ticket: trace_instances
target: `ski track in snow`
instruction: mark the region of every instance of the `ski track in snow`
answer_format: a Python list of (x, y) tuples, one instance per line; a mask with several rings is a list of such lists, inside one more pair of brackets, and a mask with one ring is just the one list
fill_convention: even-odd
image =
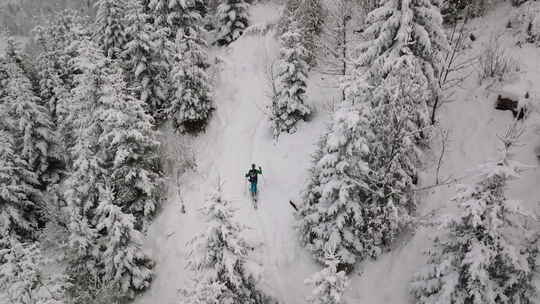
[[(223, 184), (224, 198), (231, 200), (237, 211), (237, 220), (253, 229), (246, 231), (246, 237), (259, 245), (251, 257), (262, 266), (260, 286), (281, 303), (290, 304), (304, 303), (312, 288), (302, 282), (321, 268), (313, 262), (309, 253), (299, 245), (294, 228), (293, 209), (288, 205), (289, 200), (297, 201), (307, 179), (311, 153), (318, 138), (325, 131), (326, 113), (320, 110), (313, 121), (300, 125), (298, 133), (283, 136), (276, 145), (272, 138), (268, 121), (263, 109), (269, 102), (266, 92), (268, 88), (265, 77), (266, 57), (270, 60), (278, 54), (277, 42), (271, 33), (264, 36), (251, 35), (243, 37), (226, 48), (215, 50), (215, 55), (221, 58), (215, 91), (216, 111), (206, 133), (189, 141), (197, 158), (197, 171), (185, 174), (181, 197), (186, 205), (187, 214), (181, 214), (176, 191), (172, 180), (168, 200), (149, 231), (145, 247), (157, 262), (155, 280), (150, 290), (137, 299), (138, 304), (170, 304), (178, 302), (180, 288), (189, 288), (192, 275), (185, 267), (187, 256), (185, 243), (204, 228), (204, 222), (197, 213), (198, 206), (204, 201), (204, 194), (216, 186), (218, 177)], [(441, 172), (441, 178), (466, 176), (479, 165), (496, 157), (499, 145), (498, 137), (512, 121), (512, 113), (493, 110), (493, 103), (499, 90), (523, 91), (529, 89), (536, 102), (540, 101), (540, 89), (534, 87), (540, 80), (540, 55), (535, 47), (515, 48), (507, 34), (504, 44), (512, 48), (512, 54), (520, 58), (523, 68), (514, 80), (501, 85), (477, 86), (474, 74), (464, 89), (458, 90), (451, 103), (444, 104), (439, 113), (441, 126), (451, 132)], [(378, 260), (364, 262), (350, 275), (351, 283), (346, 296), (349, 303), (392, 304), (411, 303), (408, 284), (413, 275), (425, 261), (423, 251), (429, 248), (432, 239), (438, 232), (435, 228), (420, 227), (415, 233), (401, 238), (391, 252), (383, 254)], [(493, 31), (503, 32), (510, 9), (509, 4), (503, 4), (485, 18), (474, 20), (471, 25), (479, 40), (473, 44), (472, 54), (479, 54)], [(419, 210), (420, 216), (435, 212), (438, 217), (456, 209), (449, 201), (455, 193), (455, 185), (432, 189), (423, 194)], [(509, 197), (520, 199), (530, 208), (536, 208), (540, 176), (537, 169), (524, 172), (523, 178), (509, 186)], [(517, 149), (515, 159), (535, 166), (537, 162), (533, 149), (540, 141), (536, 117), (531, 117), (522, 124), (528, 128), (521, 141), (528, 144)], [(250, 200), (244, 175), (252, 163), (262, 166), (263, 174), (260, 183), (258, 209), (254, 210)], [(278, 8), (269, 4), (253, 6), (252, 17), (254, 24), (275, 21), (279, 12)], [(332, 92), (312, 84), (309, 89), (310, 101), (321, 109), (321, 103), (332, 99)], [(424, 186), (432, 183), (434, 174), (432, 165), (425, 173)], [(179, 139), (176, 135), (168, 134), (164, 145), (175, 145)], [(441, 147), (435, 145), (432, 152), (438, 156)]]

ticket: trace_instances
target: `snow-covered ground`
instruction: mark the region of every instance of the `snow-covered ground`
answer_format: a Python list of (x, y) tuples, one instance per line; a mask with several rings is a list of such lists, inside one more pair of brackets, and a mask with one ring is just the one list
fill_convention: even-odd
[[(206, 133), (188, 141), (197, 157), (197, 169), (184, 175), (181, 191), (187, 212), (182, 214), (174, 180), (171, 179), (170, 196), (147, 235), (146, 248), (157, 262), (155, 280), (150, 290), (137, 299), (137, 304), (164, 303), (176, 303), (179, 297), (178, 289), (189, 286), (191, 275), (185, 268), (187, 251), (186, 244), (201, 228), (203, 224), (197, 210), (204, 200), (205, 193), (216, 186), (218, 179), (223, 183), (225, 197), (233, 201), (239, 221), (251, 227), (248, 237), (260, 245), (253, 254), (253, 259), (262, 265), (261, 286), (282, 303), (303, 303), (310, 290), (303, 280), (320, 269), (307, 252), (299, 246), (295, 235), (293, 209), (288, 205), (289, 200), (297, 201), (307, 179), (310, 157), (319, 136), (323, 134), (328, 116), (324, 104), (331, 102), (334, 91), (317, 84), (318, 77), (312, 77), (309, 102), (319, 110), (312, 121), (302, 124), (296, 134), (283, 136), (277, 142), (272, 139), (265, 106), (269, 103), (266, 73), (268, 65), (278, 54), (277, 42), (272, 32), (263, 35), (250, 34), (243, 37), (229, 47), (215, 51), (213, 55), (220, 59), (215, 96), (217, 110)], [(469, 55), (479, 54), (493, 33), (503, 33), (501, 40), (509, 49), (509, 53), (521, 63), (521, 69), (507, 83), (478, 85), (476, 74), (472, 75), (456, 93), (452, 101), (442, 107), (439, 115), (442, 128), (449, 130), (450, 138), (440, 174), (442, 178), (467, 176), (476, 166), (496, 157), (500, 144), (498, 138), (512, 122), (512, 113), (494, 110), (493, 104), (499, 91), (509, 91), (522, 96), (527, 89), (533, 101), (539, 102), (540, 89), (537, 85), (540, 81), (540, 51), (532, 46), (516, 47), (511, 34), (505, 27), (511, 8), (508, 4), (502, 4), (487, 17), (472, 21), (471, 27), (478, 39), (472, 45)], [(382, 256), (379, 260), (366, 262), (350, 275), (352, 280), (347, 296), (350, 303), (409, 303), (408, 283), (413, 274), (425, 260), (422, 252), (428, 248), (435, 231), (433, 227), (419, 227), (416, 233), (405, 236), (392, 251)], [(434, 188), (418, 195), (421, 200), (419, 216), (433, 214), (440, 216), (453, 211), (450, 199), (455, 194), (455, 185)], [(540, 194), (540, 173), (536, 168), (523, 173), (523, 178), (511, 184), (509, 195), (523, 201), (527, 207), (536, 208), (536, 199)], [(540, 142), (539, 128), (533, 122), (537, 113), (533, 113), (523, 124), (527, 129), (522, 138), (523, 145), (516, 150), (515, 159), (536, 166), (537, 160), (534, 149)], [(261, 183), (259, 209), (254, 210), (247, 196), (247, 187), (244, 175), (252, 162), (261, 165), (264, 173)], [(252, 9), (252, 22), (256, 24), (277, 22), (279, 7), (269, 4), (259, 4)], [(169, 133), (164, 138), (164, 145), (171, 149), (181, 141), (176, 135)], [(426, 186), (433, 182), (433, 162), (425, 171), (422, 183)], [(436, 143), (431, 154), (436, 158), (440, 148)]]

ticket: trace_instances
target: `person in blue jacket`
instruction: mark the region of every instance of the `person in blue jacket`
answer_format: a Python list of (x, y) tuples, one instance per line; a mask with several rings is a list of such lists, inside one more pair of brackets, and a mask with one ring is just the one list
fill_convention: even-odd
[(247, 172), (245, 176), (248, 180), (250, 183), (250, 191), (253, 198), (256, 199), (257, 192), (257, 188), (258, 176), (260, 173), (262, 176), (262, 170), (260, 166), (257, 169), (255, 164), (252, 164), (252, 168)]

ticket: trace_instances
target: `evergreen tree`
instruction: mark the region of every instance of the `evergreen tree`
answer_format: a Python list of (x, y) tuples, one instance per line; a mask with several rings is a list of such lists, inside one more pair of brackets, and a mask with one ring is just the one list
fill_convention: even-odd
[(82, 17), (75, 11), (69, 10), (65, 10), (55, 14), (48, 18), (42, 26), (38, 26), (34, 31), (34, 39), (37, 43), (39, 51), (36, 60), (36, 67), (39, 83), (39, 95), (51, 114), (52, 119), (56, 126), (59, 127), (67, 114), (63, 109), (62, 101), (66, 101), (66, 96), (74, 86), (73, 81), (74, 76), (77, 70), (73, 64), (73, 59), (77, 54), (75, 48), (76, 42), (90, 38), (90, 28), (88, 19)]
[(7, 84), (9, 80), (8, 73), (8, 68), (9, 66), (7, 61), (4, 57), (0, 57), (0, 100), (3, 100), (7, 94), (7, 90), (8, 86)]
[(167, 79), (169, 71), (168, 54), (168, 47), (163, 48), (163, 41), (165, 38), (165, 32), (152, 24), (148, 23), (149, 15), (145, 12), (144, 7), (139, 0), (128, 0), (127, 5), (125, 19), (127, 40), (124, 50), (122, 54), (125, 59), (125, 67), (127, 76), (127, 80), (136, 98), (142, 100), (146, 105), (146, 111), (156, 119), (156, 122), (160, 122), (165, 116), (163, 113), (167, 106), (168, 93), (169, 87)]
[(369, 192), (362, 202), (365, 221), (363, 238), (372, 241), (380, 250), (387, 249), (411, 221), (411, 216), (416, 210), (416, 203), (413, 193), (416, 177), (417, 168), (421, 163), (423, 138), (422, 133), (428, 119), (427, 108), (423, 94), (428, 91), (423, 78), (418, 79), (412, 78), (421, 74), (410, 73), (409, 69), (401, 64), (397, 63), (396, 67), (379, 86), (373, 89), (367, 89), (364, 98), (371, 101), (372, 112), (370, 114), (368, 129), (372, 130), (373, 137), (368, 143), (370, 154), (365, 161), (370, 164), (371, 171), (369, 176), (361, 176), (360, 181), (369, 184)]
[(278, 80), (281, 86), (278, 96), (272, 102), (272, 114), (271, 119), (275, 137), (284, 132), (293, 133), (296, 131), (296, 125), (299, 120), (305, 120), (311, 111), (304, 103), (306, 90), (307, 71), (308, 67), (305, 61), (306, 51), (301, 42), (300, 30), (295, 22), (293, 22), (289, 31), (285, 33), (281, 36), (281, 40), (282, 48), (280, 52), (280, 56)]
[(325, 247), (332, 246), (341, 258), (343, 263), (349, 266), (368, 257), (377, 257), (381, 252), (389, 247), (395, 239), (407, 226), (416, 207), (412, 194), (416, 176), (416, 170), (421, 158), (420, 136), (421, 130), (418, 124), (425, 125), (427, 114), (424, 94), (426, 85), (425, 78), (412, 78), (422, 74), (412, 74), (403, 61), (378, 87), (374, 88), (365, 85), (348, 94), (357, 94), (363, 98), (361, 103), (350, 106), (345, 106), (336, 112), (331, 128), (323, 138), (314, 159), (311, 175), (299, 214), (299, 229), (302, 243), (311, 251), (320, 262), (324, 262)]
[[(106, 169), (111, 180), (111, 186), (115, 194), (114, 204), (122, 208), (123, 212), (134, 214), (136, 221), (136, 226), (139, 230), (147, 226), (155, 211), (160, 204), (163, 190), (163, 183), (159, 158), (159, 143), (157, 139), (158, 135), (154, 128), (152, 118), (144, 112), (143, 103), (139, 100), (127, 94), (127, 85), (119, 68), (110, 67), (103, 76), (103, 84), (100, 90), (100, 96), (97, 102), (96, 109), (92, 114), (97, 129), (99, 126), (98, 147), (102, 166)], [(106, 67), (111, 64), (107, 61)]]
[(211, 94), (210, 79), (206, 71), (209, 66), (208, 61), (208, 56), (206, 52), (206, 43), (201, 36), (201, 28), (195, 24), (183, 33), (179, 33), (176, 42), (176, 46), (177, 62), (173, 68), (172, 75), (174, 83), (176, 83), (170, 112), (170, 116), (174, 119), (174, 124), (182, 131), (195, 132), (204, 130), (207, 123), (214, 108)]
[(6, 40), (6, 45), (5, 49), (6, 59), (11, 62), (15, 64), (23, 73), (28, 79), (31, 83), (31, 88), (34, 92), (38, 92), (38, 85), (37, 72), (35, 71), (33, 63), (30, 57), (21, 50), (20, 44), (16, 42), (15, 38), (9, 35)]
[(192, 0), (188, 1), (184, 0), (150, 0), (148, 6), (153, 13), (155, 24), (159, 27), (166, 29), (168, 40), (173, 41), (178, 34), (179, 30), (187, 25), (191, 24), (191, 19), (194, 18), (200, 17), (199, 12), (193, 8), (205, 6), (205, 0)]
[(415, 204), (411, 196), (417, 167), (422, 159), (422, 149), (427, 144), (425, 138), (426, 134), (425, 128), (429, 122), (429, 116), (426, 102), (431, 96), (426, 80), (421, 73), (416, 73), (414, 62), (414, 57), (402, 57), (402, 59), (410, 59), (413, 63), (406, 60), (397, 62), (395, 67), (379, 86), (372, 90), (365, 90), (368, 92), (364, 98), (370, 101), (373, 110), (370, 121), (371, 127), (377, 138), (369, 146), (374, 157), (370, 161), (372, 168), (377, 171), (379, 192), (384, 194), (383, 200), (390, 199), (396, 207), (404, 207), (404, 214), (399, 217), (404, 218), (406, 214), (415, 210)]
[(7, 297), (8, 303), (19, 304), (60, 304), (64, 303), (64, 297), (65, 289), (68, 285), (66, 279), (63, 275), (53, 274), (48, 275), (41, 270), (49, 260), (44, 258), (38, 246), (38, 243), (22, 243), (6, 235), (0, 235), (0, 287), (3, 296)]
[(428, 304), (491, 303), (537, 303), (537, 292), (533, 279), (536, 268), (537, 247), (528, 238), (531, 234), (526, 224), (531, 213), (526, 212), (518, 202), (506, 198), (504, 191), (508, 181), (518, 177), (521, 165), (509, 159), (507, 149), (502, 161), (487, 164), (483, 166), (478, 180), (471, 186), (462, 186), (453, 201), (459, 203), (459, 213), (449, 219), (445, 225), (444, 234), (436, 238), (433, 247), (429, 252), (429, 262), (416, 274), (410, 289), (416, 299), (416, 303)]
[(218, 42), (222, 45), (227, 45), (236, 40), (240, 37), (249, 24), (249, 17), (248, 13), (249, 3), (245, 0), (222, 0), (217, 9), (217, 16), (219, 27)]
[(306, 280), (306, 283), (315, 286), (311, 296), (307, 299), (310, 304), (344, 304), (343, 294), (348, 285), (348, 280), (345, 272), (336, 270), (339, 264), (339, 259), (334, 255), (327, 255), (325, 262), (325, 268), (311, 277), (310, 279)]
[(246, 265), (248, 253), (254, 248), (241, 236), (242, 232), (245, 228), (233, 220), (234, 212), (229, 202), (222, 198), (221, 191), (219, 187), (216, 191), (210, 193), (202, 210), (202, 214), (207, 217), (207, 230), (195, 238), (191, 243), (192, 249), (188, 266), (192, 270), (196, 272), (195, 287), (190, 291), (186, 292), (186, 297), (180, 302), (185, 304), (205, 303), (256, 304), (267, 303), (271, 299), (257, 288), (255, 276)]
[(8, 64), (8, 78), (6, 84), (6, 96), (0, 99), (4, 113), (4, 123), (9, 130), (14, 136), (16, 140), (16, 148), (17, 152), (28, 164), (30, 169), (43, 181), (49, 168), (50, 162), (54, 156), (53, 149), (56, 139), (53, 129), (54, 127), (47, 109), (41, 105), (40, 98), (34, 95), (30, 81), (15, 63)]
[[(161, 179), (155, 166), (157, 144), (150, 117), (143, 112), (142, 103), (126, 93), (126, 85), (118, 68), (91, 42), (80, 43), (75, 65), (82, 73), (75, 78), (76, 87), (71, 91), (70, 124), (75, 130), (73, 134), (74, 144), (70, 149), (72, 161), (69, 177), (65, 183), (67, 208), (70, 214), (69, 241), (72, 251), (69, 270), (75, 284), (71, 291), (82, 303), (93, 297), (112, 299), (125, 296), (132, 296), (133, 292), (147, 288), (150, 278), (146, 257), (139, 250), (139, 234), (137, 230), (154, 210), (157, 203)], [(84, 290), (85, 284), (93, 287), (89, 290)]]
[(63, 188), (66, 192), (62, 195), (66, 203), (66, 209), (69, 217), (67, 226), (70, 233), (68, 238), (70, 251), (68, 256), (70, 280), (75, 284), (69, 289), (71, 294), (81, 299), (81, 303), (96, 296), (96, 289), (103, 284), (101, 279), (100, 250), (98, 244), (99, 232), (96, 227), (96, 209), (99, 204), (106, 196), (104, 189), (107, 182), (107, 172), (102, 166), (102, 162), (99, 156), (98, 138), (100, 133), (100, 128), (93, 114), (97, 107), (96, 98), (101, 94), (99, 84), (103, 83), (102, 69), (106, 62), (105, 58), (94, 44), (88, 41), (84, 41), (79, 44), (77, 51), (79, 55), (74, 59), (74, 66), (82, 72), (74, 77), (74, 87), (70, 93), (70, 100), (66, 125), (73, 129), (70, 148), (68, 177), (64, 182)]
[(152, 276), (150, 261), (141, 250), (142, 242), (142, 236), (135, 228), (135, 219), (133, 215), (124, 213), (120, 208), (114, 204), (114, 197), (112, 189), (105, 189), (105, 196), (96, 209), (97, 225), (97, 230), (104, 235), (100, 240), (102, 247), (105, 248), (100, 257), (104, 264), (102, 279), (111, 287), (120, 291), (120, 294), (132, 299), (135, 291), (140, 291), (149, 287)]
[(378, 8), (369, 13), (366, 21), (367, 25), (364, 34), (365, 41), (359, 47), (360, 55), (356, 63), (359, 66), (368, 68), (369, 75), (368, 80), (372, 85), (376, 85), (389, 74), (395, 63), (401, 56), (408, 55), (416, 57), (420, 66), (420, 70), (428, 80), (431, 90), (436, 91), (436, 81), (442, 60), (441, 51), (447, 48), (448, 44), (445, 33), (442, 27), (442, 19), (439, 8), (430, 0), (411, 1), (407, 0), (382, 0)]
[(365, 220), (362, 208), (362, 202), (368, 197), (370, 186), (362, 180), (358, 181), (360, 176), (370, 176), (370, 167), (366, 161), (370, 153), (368, 143), (371, 136), (367, 121), (367, 109), (363, 107), (350, 107), (344, 106), (333, 115), (333, 119), (328, 131), (322, 138), (317, 151), (314, 156), (310, 179), (303, 195), (304, 204), (300, 206), (298, 227), (301, 241), (315, 256), (321, 263), (325, 263), (326, 253), (326, 248), (335, 248), (336, 254), (340, 256), (343, 264), (353, 265), (358, 257), (375, 256), (378, 248), (364, 234)]
[(95, 29), (96, 33), (95, 38), (97, 42), (107, 56), (114, 59), (118, 58), (120, 53), (124, 46), (126, 38), (126, 35), (123, 22), (122, 24), (124, 9), (126, 5), (125, 0), (98, 0), (95, 4), (97, 11), (95, 23)]
[(3, 191), (0, 191), (0, 233), (5, 234), (15, 235), (23, 239), (34, 237), (38, 226), (39, 212), (42, 201), (42, 194), (37, 188), (39, 184), (37, 176), (30, 168), (27, 162), (17, 153), (15, 145), (15, 139), (12, 133), (6, 131), (4, 124), (6, 117), (3, 109), (3, 104), (0, 104), (0, 187)]
[(303, 46), (307, 51), (306, 60), (310, 67), (317, 65), (317, 51), (319, 38), (323, 30), (323, 26), (326, 18), (323, 4), (321, 0), (287, 0), (282, 17), (278, 25), (278, 32), (280, 35), (288, 31), (292, 21), (298, 22)]

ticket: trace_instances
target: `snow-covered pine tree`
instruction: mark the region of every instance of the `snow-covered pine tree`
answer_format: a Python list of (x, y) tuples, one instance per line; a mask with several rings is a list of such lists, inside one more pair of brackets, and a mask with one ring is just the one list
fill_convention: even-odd
[(103, 190), (105, 195), (100, 202), (96, 210), (97, 229), (103, 236), (99, 241), (103, 250), (100, 255), (100, 259), (103, 263), (102, 280), (111, 288), (119, 292), (115, 294), (117, 298), (127, 298), (132, 299), (137, 291), (141, 291), (149, 287), (152, 276), (150, 259), (142, 252), (142, 236), (140, 232), (135, 229), (135, 218), (133, 215), (124, 213), (119, 206), (115, 205), (115, 200), (112, 188), (107, 188)]
[(359, 177), (369, 176), (371, 171), (367, 162), (369, 155), (368, 141), (371, 136), (368, 122), (367, 110), (364, 106), (358, 107), (345, 106), (336, 111), (328, 131), (319, 142), (319, 147), (314, 156), (310, 179), (306, 190), (303, 195), (303, 204), (299, 207), (298, 228), (301, 241), (314, 255), (319, 262), (324, 263), (326, 256), (326, 248), (334, 248), (342, 263), (348, 265), (353, 265), (358, 257), (362, 258), (376, 255), (376, 249), (369, 239), (365, 238), (363, 229), (366, 221), (362, 208), (362, 201), (366, 199), (369, 194), (370, 185)]
[(285, 33), (289, 29), (291, 21), (295, 21), (299, 23), (300, 31), (302, 38), (302, 44), (307, 51), (306, 60), (310, 67), (317, 65), (317, 49), (318, 39), (322, 32), (326, 17), (324, 11), (323, 2), (320, 0), (288, 0), (285, 5), (284, 11), (278, 25), (278, 33), (281, 34)]
[(95, 37), (96, 41), (100, 46), (106, 55), (110, 58), (117, 59), (126, 41), (125, 25), (122, 22), (126, 4), (124, 0), (99, 0), (94, 3), (97, 10), (95, 24)]
[(291, 22), (289, 30), (281, 36), (281, 45), (278, 76), (279, 90), (278, 96), (272, 101), (271, 114), (272, 127), (276, 138), (283, 132), (294, 133), (296, 130), (296, 124), (301, 120), (305, 120), (311, 111), (305, 104), (306, 83), (307, 79), (308, 66), (306, 62), (306, 51), (301, 41), (300, 29), (297, 22)]
[(36, 92), (37, 94), (39, 85), (38, 86), (37, 72), (36, 72), (32, 61), (28, 55), (22, 51), (20, 45), (13, 36), (8, 36), (6, 40), (5, 54), (7, 60), (15, 64), (23, 73), (28, 79), (31, 83), (31, 87), (35, 94)]
[(0, 100), (4, 98), (6, 96), (7, 92), (7, 87), (8, 89), (7, 82), (9, 81), (8, 72), (8, 62), (5, 58), (0, 56)]
[(88, 19), (80, 16), (78, 12), (71, 10), (64, 10), (53, 15), (46, 20), (44, 24), (34, 29), (34, 40), (36, 41), (39, 52), (36, 59), (36, 68), (39, 81), (40, 92), (39, 94), (44, 103), (50, 111), (53, 122), (59, 127), (64, 118), (67, 113), (62, 113), (61, 107), (61, 102), (73, 87), (73, 79), (76, 69), (73, 67), (72, 60), (77, 54), (73, 48), (74, 42), (86, 39), (91, 36), (90, 31), (90, 23)]
[(14, 136), (16, 140), (16, 149), (18, 154), (27, 162), (30, 170), (36, 174), (44, 186), (43, 182), (47, 179), (46, 173), (53, 158), (53, 148), (57, 139), (53, 131), (54, 127), (48, 109), (41, 105), (41, 101), (39, 97), (35, 96), (32, 88), (32, 84), (15, 62), (8, 61), (8, 79), (6, 85), (6, 96), (0, 99), (1, 106), (5, 120), (3, 123)]
[(73, 162), (68, 178), (64, 183), (63, 188), (66, 189), (63, 197), (67, 205), (66, 210), (68, 214), (69, 246), (69, 252), (68, 257), (70, 281), (74, 282), (72, 293), (78, 296), (78, 289), (84, 290), (85, 286), (101, 286), (102, 282), (100, 277), (99, 252), (98, 241), (99, 234), (95, 226), (95, 209), (104, 196), (105, 173), (99, 164), (99, 160), (95, 154), (95, 143), (81, 139), (71, 150)]
[(150, 117), (143, 112), (142, 103), (127, 94), (121, 71), (102, 52), (97, 45), (88, 40), (78, 44), (74, 66), (82, 73), (75, 77), (75, 87), (71, 92), (69, 124), (74, 130), (72, 137), (74, 145), (70, 146), (71, 158), (69, 176), (62, 187), (66, 190), (64, 195), (69, 215), (69, 237), (70, 251), (68, 272), (74, 285), (69, 291), (79, 304), (96, 297), (111, 301), (124, 295), (131, 296), (133, 291), (146, 288), (150, 279), (146, 257), (138, 250), (138, 233), (134, 214), (141, 213), (141, 218), (154, 211), (156, 200), (156, 193), (161, 181), (155, 167), (157, 144), (155, 140)]
[(368, 68), (369, 75), (368, 80), (371, 85), (377, 85), (392, 69), (399, 58), (404, 55), (411, 55), (417, 57), (421, 68), (420, 70), (427, 79), (431, 89), (436, 94), (436, 82), (442, 60), (442, 50), (448, 48), (447, 38), (442, 26), (442, 19), (439, 8), (430, 0), (420, 0), (416, 1), (404, 0), (381, 0), (378, 7), (368, 14), (364, 36), (364, 40), (359, 47), (360, 55), (356, 62), (357, 66)]
[[(416, 182), (416, 169), (422, 158), (422, 146), (425, 142), (425, 127), (429, 120), (425, 95), (430, 96), (427, 86), (427, 82), (421, 73), (414, 73), (415, 66), (410, 66), (408, 60), (396, 61), (395, 69), (391, 71), (378, 87), (365, 90), (365, 98), (372, 108), (369, 120), (369, 128), (373, 133), (373, 139), (368, 143), (371, 154), (368, 162), (372, 171), (368, 180), (362, 179), (366, 182), (370, 181), (370, 194), (362, 202), (365, 219), (365, 239), (371, 240), (381, 249), (388, 248), (399, 234), (405, 229), (410, 222), (412, 213), (416, 210), (416, 204), (412, 191)], [(414, 62), (415, 58), (411, 56), (400, 59), (409, 59)]]
[(114, 204), (122, 208), (123, 212), (135, 215), (135, 227), (143, 231), (148, 225), (150, 220), (161, 203), (164, 184), (161, 175), (161, 168), (159, 158), (159, 149), (158, 134), (154, 129), (152, 117), (144, 112), (143, 102), (127, 94), (127, 85), (123, 78), (121, 69), (114, 66), (110, 61), (106, 61), (103, 68), (102, 84), (95, 109), (91, 114), (99, 127), (99, 132), (97, 140), (101, 164), (107, 170), (113, 192), (115, 193)]
[(206, 230), (190, 242), (191, 249), (188, 267), (196, 273), (195, 283), (193, 289), (184, 292), (185, 296), (180, 303), (185, 304), (212, 303), (248, 304), (259, 304), (268, 303), (271, 299), (256, 287), (256, 276), (247, 265), (249, 252), (254, 248), (242, 237), (242, 231), (246, 228), (234, 220), (234, 211), (229, 202), (222, 197), (221, 186), (218, 184), (218, 188), (209, 194), (201, 211), (206, 218), (207, 222)]
[(217, 9), (217, 15), (219, 31), (218, 38), (218, 43), (222, 45), (227, 45), (236, 40), (240, 37), (249, 24), (249, 17), (248, 13), (249, 3), (245, 0), (222, 0)]
[(169, 87), (167, 78), (169, 73), (168, 52), (168, 48), (162, 48), (164, 40), (166, 36), (163, 29), (158, 28), (157, 26), (147, 22), (150, 18), (140, 0), (127, 0), (127, 4), (125, 18), (124, 22), (126, 26), (126, 43), (122, 55), (125, 60), (124, 64), (126, 71), (128, 83), (136, 98), (142, 100), (146, 105), (146, 112), (153, 116), (158, 124), (165, 116), (163, 112), (167, 106), (168, 93)]
[(412, 73), (407, 60), (397, 61), (397, 66), (378, 87), (358, 86), (347, 91), (348, 100), (356, 100), (356, 96), (360, 96), (361, 101), (351, 106), (345, 106), (337, 111), (329, 131), (323, 138), (315, 157), (310, 179), (299, 214), (299, 230), (302, 243), (310, 250), (320, 262), (324, 262), (325, 247), (333, 246), (345, 265), (352, 265), (358, 260), (362, 260), (368, 257), (376, 257), (391, 244), (396, 237), (409, 223), (410, 215), (415, 209), (415, 203), (411, 194), (415, 181), (416, 167), (421, 156), (421, 127), (426, 125), (427, 117), (427, 107), (425, 102), (426, 82), (421, 73)]
[(179, 30), (185, 26), (190, 24), (192, 18), (198, 16), (200, 17), (199, 11), (195, 10), (196, 7), (206, 7), (206, 0), (149, 0), (148, 6), (152, 12), (152, 15), (156, 26), (166, 29), (168, 40), (172, 42), (175, 40)]
[(37, 175), (32, 171), (27, 163), (16, 150), (15, 139), (12, 133), (5, 130), (3, 125), (6, 120), (5, 111), (2, 110), (3, 106), (0, 102), (0, 187), (3, 191), (0, 191), (0, 233), (5, 234), (15, 235), (23, 239), (33, 238), (38, 227), (39, 211), (39, 207), (42, 202), (42, 194), (38, 189), (39, 183)]
[(21, 304), (60, 304), (64, 303), (65, 290), (68, 285), (65, 275), (54, 273), (44, 273), (43, 268), (48, 261), (42, 254), (38, 243), (22, 243), (15, 239), (5, 234), (0, 234), (0, 286), (1, 294), (8, 298), (6, 303)]
[(326, 256), (325, 261), (325, 268), (315, 274), (310, 278), (305, 281), (305, 283), (312, 285), (314, 288), (311, 296), (307, 299), (309, 304), (344, 304), (343, 294), (348, 286), (348, 279), (345, 271), (338, 271), (338, 266), (340, 263), (339, 258), (335, 255), (331, 254)]
[(172, 76), (175, 87), (169, 115), (172, 117), (175, 127), (181, 131), (196, 132), (204, 130), (214, 108), (210, 84), (211, 80), (206, 71), (209, 67), (208, 60), (208, 56), (206, 52), (206, 42), (201, 35), (201, 29), (199, 25), (195, 24), (179, 32), (176, 42), (176, 59), (177, 63), (173, 66), (172, 72)]
[[(517, 178), (522, 165), (510, 159), (507, 148), (501, 161), (486, 164), (481, 167), (479, 179), (472, 185), (460, 187), (453, 201), (458, 203), (459, 213), (450, 217), (444, 225), (444, 233), (435, 239), (434, 245), (428, 252), (429, 258), (427, 263), (416, 275), (411, 284), (411, 292), (418, 304), (491, 303), (534, 303), (538, 301), (537, 288), (533, 281), (533, 275), (536, 271), (537, 245), (531, 242), (532, 233), (527, 226), (528, 219), (535, 221), (531, 216), (532, 212), (526, 212), (519, 202), (507, 198), (504, 192), (508, 181)], [(505, 146), (510, 147), (507, 140)]]
[(75, 87), (70, 92), (70, 102), (66, 103), (68, 116), (64, 125), (72, 129), (68, 142), (69, 160), (68, 177), (64, 182), (62, 187), (65, 191), (62, 196), (66, 203), (66, 211), (69, 216), (67, 226), (70, 233), (68, 237), (69, 249), (68, 262), (69, 266), (67, 272), (73, 285), (69, 291), (72, 296), (80, 298), (81, 303), (96, 296), (96, 290), (102, 287), (101, 272), (101, 266), (99, 261), (100, 251), (98, 244), (99, 232), (96, 228), (95, 214), (96, 208), (105, 196), (104, 190), (107, 180), (107, 172), (102, 166), (102, 162), (99, 156), (98, 137), (100, 133), (100, 127), (92, 114), (97, 107), (96, 98), (101, 94), (99, 85), (103, 83), (102, 69), (106, 61), (98, 46), (88, 41), (84, 41), (78, 44), (77, 50), (78, 56), (74, 58), (73, 66), (81, 72), (73, 78)]

